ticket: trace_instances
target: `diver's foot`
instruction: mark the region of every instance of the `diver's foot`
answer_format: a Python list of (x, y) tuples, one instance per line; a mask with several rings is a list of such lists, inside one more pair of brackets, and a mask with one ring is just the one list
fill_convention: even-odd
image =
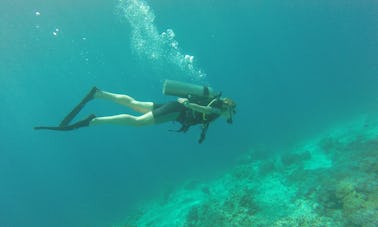
[(96, 98), (94, 99), (98, 98), (102, 98), (103, 96), (103, 91), (100, 89), (96, 87), (92, 88), (97, 90), (96, 91), (93, 96), (93, 98)]
[(61, 130), (72, 130), (77, 129), (82, 127), (86, 127), (89, 126), (91, 121), (95, 118), (97, 117), (93, 114), (90, 115), (86, 118), (71, 125), (64, 126), (60, 126), (61, 128)]
[(82, 127), (86, 127), (89, 126), (91, 121), (95, 118), (97, 117), (93, 114), (92, 114), (90, 115), (86, 118), (85, 119), (80, 121), (76, 123), (71, 126), (74, 130), (75, 129)]
[(60, 126), (66, 126), (70, 124), (70, 123), (73, 119), (87, 103), (93, 99), (94, 99), (95, 95), (98, 91), (101, 91), (96, 87), (94, 86), (89, 92), (81, 101), (77, 106), (75, 106), (73, 110), (63, 119), (59, 125)]
[(85, 104), (94, 98), (95, 98), (96, 93), (101, 90), (99, 89), (98, 88), (94, 86), (93, 88), (92, 86), (92, 88), (82, 101), (83, 104)]

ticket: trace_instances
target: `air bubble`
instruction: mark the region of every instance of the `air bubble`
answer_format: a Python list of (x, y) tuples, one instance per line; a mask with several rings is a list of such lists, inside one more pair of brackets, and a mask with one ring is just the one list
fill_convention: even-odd
[(194, 56), (187, 55), (186, 54), (184, 58), (187, 63), (192, 64), (194, 59)]
[(175, 35), (174, 31), (171, 29), (167, 29), (167, 33), (168, 37), (170, 40), (174, 39)]
[(55, 28), (55, 30), (51, 33), (55, 36), (57, 36), (59, 34), (60, 30), (59, 28)]
[(176, 39), (174, 31), (171, 29), (167, 29), (160, 33), (154, 23), (155, 16), (149, 5), (143, 0), (118, 0), (120, 3), (119, 7), (123, 11), (125, 19), (129, 21), (132, 30), (131, 35), (131, 45), (136, 54), (151, 61), (152, 63), (161, 65), (167, 63), (175, 65), (186, 74), (195, 79), (205, 78), (206, 74), (199, 69), (194, 63), (194, 56), (183, 54), (179, 47), (179, 43)]
[(173, 41), (171, 44), (172, 48), (177, 49), (178, 49), (178, 42), (177, 41)]

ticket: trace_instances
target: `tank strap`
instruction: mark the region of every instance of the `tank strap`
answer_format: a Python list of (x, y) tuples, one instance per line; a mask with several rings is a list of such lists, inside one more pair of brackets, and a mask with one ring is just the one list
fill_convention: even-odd
[(204, 86), (204, 96), (207, 97), (209, 96), (210, 92), (209, 91), (209, 87), (208, 86)]
[[(214, 102), (218, 100), (218, 98), (216, 98), (211, 101), (210, 102), (207, 106), (207, 107), (211, 107), (211, 106)], [(208, 115), (204, 113), (202, 114), (202, 118), (205, 122), (207, 119), (206, 115)]]

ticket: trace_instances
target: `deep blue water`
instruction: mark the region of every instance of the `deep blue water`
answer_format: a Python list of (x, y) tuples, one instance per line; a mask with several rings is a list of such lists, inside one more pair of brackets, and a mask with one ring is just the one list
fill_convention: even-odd
[[(118, 1), (59, 0), (51, 2), (32, 0), (3, 0), (0, 4), (0, 100), (2, 105), (0, 117), (0, 226), (108, 226), (121, 220), (138, 201), (158, 194), (191, 177), (210, 177), (227, 169), (238, 156), (250, 149), (262, 146), (273, 152), (279, 152), (301, 140), (315, 134), (320, 130), (361, 113), (377, 111), (378, 57), (378, 4), (376, 0), (354, 1), (329, 0), (305, 1), (257, 1), (253, 0), (221, 1), (208, 0), (182, 1), (166, 0), (145, 2), (156, 17), (152, 24), (159, 34), (169, 29), (173, 30), (179, 46), (178, 53), (156, 42), (155, 37), (148, 36), (147, 49), (136, 50), (134, 30), (146, 28), (145, 20), (136, 20), (137, 26), (131, 24), (120, 9)], [(129, 94), (140, 100), (161, 102), (175, 99), (161, 95), (162, 82), (167, 78), (206, 84), (222, 91), (224, 95), (232, 97), (238, 103), (237, 114), (231, 127), (221, 119), (211, 125), (206, 141), (201, 146), (196, 143), (200, 130), (195, 127), (186, 134), (171, 133), (167, 130), (179, 128), (178, 124), (168, 124), (143, 128), (101, 126), (69, 132), (33, 131), (32, 126), (43, 124), (56, 125), (93, 85), (108, 91)], [(92, 112), (100, 116), (130, 112), (122, 107), (96, 100), (84, 108), (81, 118)], [(194, 70), (180, 67), (176, 57), (166, 57), (176, 53), (194, 55)], [(153, 49), (164, 56), (156, 61), (148, 56)], [(206, 77), (200, 77), (198, 71), (206, 73)]]

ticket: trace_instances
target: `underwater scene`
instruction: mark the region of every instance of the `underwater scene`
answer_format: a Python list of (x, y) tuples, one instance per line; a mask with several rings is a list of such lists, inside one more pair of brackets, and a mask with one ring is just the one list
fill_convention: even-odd
[(378, 225), (378, 0), (293, 0), (289, 1), (269, 0), (53, 0), (1, 0), (0, 5), (0, 193), (0, 227), (173, 227), (306, 226), (310, 227), (339, 226), (373, 227)]

